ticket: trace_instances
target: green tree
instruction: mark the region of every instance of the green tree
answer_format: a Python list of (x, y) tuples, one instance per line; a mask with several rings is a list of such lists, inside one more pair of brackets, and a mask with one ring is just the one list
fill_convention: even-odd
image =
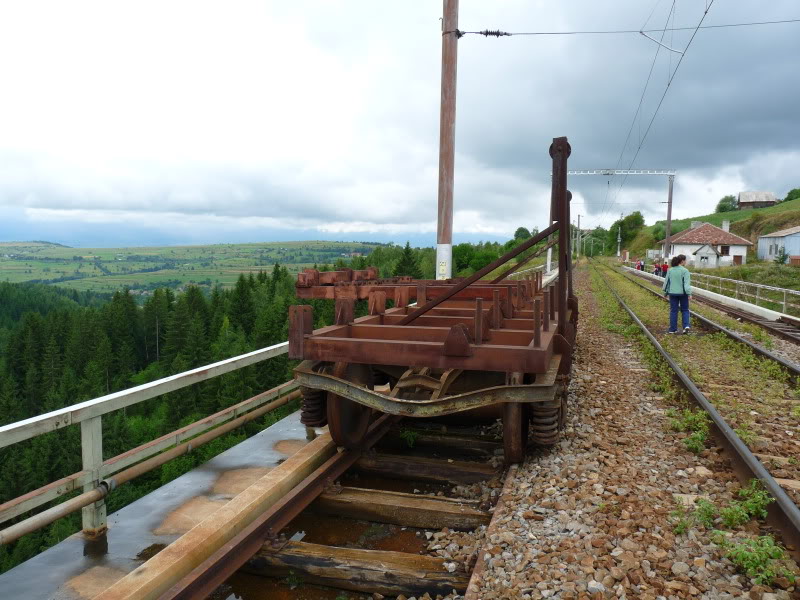
[(247, 335), (251, 334), (255, 319), (255, 313), (252, 294), (252, 290), (247, 280), (243, 274), (240, 274), (231, 296), (230, 311), (230, 318), (232, 325), (240, 328)]
[(795, 188), (791, 190), (787, 193), (787, 194), (783, 201), (789, 201), (793, 200), (800, 199), (800, 188)]
[(515, 240), (528, 240), (531, 236), (531, 232), (527, 228), (523, 227), (519, 227), (515, 232), (514, 237)]
[(727, 195), (720, 199), (716, 207), (715, 213), (731, 212), (737, 210), (738, 204), (735, 196), (731, 195)]
[(410, 276), (416, 279), (421, 279), (422, 277), (420, 268), (409, 242), (407, 241), (399, 260), (394, 269), (394, 276)]

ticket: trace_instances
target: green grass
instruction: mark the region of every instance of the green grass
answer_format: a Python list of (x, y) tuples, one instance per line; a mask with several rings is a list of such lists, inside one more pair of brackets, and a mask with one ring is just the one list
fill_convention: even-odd
[(136, 291), (150, 290), (157, 286), (177, 287), (191, 283), (209, 288), (217, 284), (227, 287), (232, 286), (240, 274), (268, 270), (277, 262), (294, 273), (317, 264), (331, 264), (344, 254), (355, 252), (366, 254), (379, 245), (372, 243), (313, 241), (277, 242), (183, 246), (106, 248), (73, 248), (39, 242), (0, 242), (0, 280), (15, 283), (30, 281), (52, 283), (82, 291), (112, 292), (126, 286)]

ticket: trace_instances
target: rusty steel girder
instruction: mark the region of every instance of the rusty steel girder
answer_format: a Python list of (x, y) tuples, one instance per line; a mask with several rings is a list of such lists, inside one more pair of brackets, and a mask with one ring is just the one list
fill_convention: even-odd
[[(400, 397), (376, 391), (359, 383), (355, 383), (322, 370), (323, 363), (312, 361), (303, 361), (295, 370), (295, 378), (301, 386), (321, 390), (345, 398), (383, 413), (408, 417), (437, 417), (502, 403), (528, 403), (551, 402), (555, 400), (563, 388), (563, 383), (557, 379), (560, 363), (559, 357), (554, 357), (548, 371), (543, 374), (540, 383), (504, 385), (486, 387), (449, 395), (437, 396), (434, 392), (426, 399)], [(423, 387), (425, 384), (421, 377), (408, 381), (406, 387)], [(400, 381), (396, 386), (403, 387)]]

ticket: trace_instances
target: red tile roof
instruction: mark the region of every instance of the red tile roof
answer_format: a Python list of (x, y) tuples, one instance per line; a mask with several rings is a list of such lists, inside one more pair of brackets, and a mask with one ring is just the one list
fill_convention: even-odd
[(697, 228), (691, 228), (681, 232), (671, 237), (671, 244), (699, 244), (722, 245), (753, 245), (753, 243), (746, 239), (726, 231), (709, 223), (705, 223)]

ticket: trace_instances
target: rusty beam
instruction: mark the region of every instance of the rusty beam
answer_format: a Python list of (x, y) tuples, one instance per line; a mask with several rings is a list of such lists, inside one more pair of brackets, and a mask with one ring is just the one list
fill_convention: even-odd
[(545, 372), (548, 364), (552, 345), (553, 332), (547, 332), (542, 335), (543, 349), (535, 349), (524, 347), (487, 344), (471, 345), (472, 356), (444, 356), (444, 344), (436, 342), (393, 340), (358, 339), (339, 337), (310, 337), (305, 340), (304, 358), (308, 360), (389, 365), (423, 365), (435, 368), (451, 368), (494, 371), (517, 371), (529, 373)]
[(505, 279), (516, 270), (520, 269), (530, 262), (530, 261), (539, 256), (556, 244), (557, 240), (552, 240), (535, 252), (518, 263), (517, 263), (505, 271), (499, 276), (492, 280), (493, 284), (499, 283)]
[(481, 269), (474, 274), (455, 285), (446, 292), (418, 308), (413, 312), (406, 316), (400, 324), (405, 325), (412, 322), (443, 302), (482, 278), (492, 271), (498, 268), (523, 252), (527, 250), (559, 229), (559, 225), (557, 223), (550, 226), (538, 234)]

